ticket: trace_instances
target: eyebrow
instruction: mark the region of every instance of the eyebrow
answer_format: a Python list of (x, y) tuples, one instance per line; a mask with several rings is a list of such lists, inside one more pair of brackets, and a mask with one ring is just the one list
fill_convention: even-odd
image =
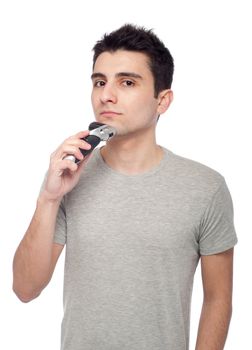
[[(140, 75), (136, 73), (132, 72), (120, 72), (115, 74), (116, 78), (121, 77), (130, 77), (138, 79), (142, 79), (144, 78)], [(106, 78), (106, 75), (102, 73), (98, 72), (97, 73), (93, 73), (91, 76), (91, 79), (98, 78)]]

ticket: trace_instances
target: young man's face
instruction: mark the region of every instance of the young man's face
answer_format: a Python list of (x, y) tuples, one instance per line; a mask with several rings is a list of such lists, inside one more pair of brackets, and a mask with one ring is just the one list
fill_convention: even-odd
[(119, 50), (112, 53), (106, 52), (99, 55), (95, 64), (92, 76), (93, 87), (92, 94), (92, 104), (96, 119), (99, 122), (113, 126), (117, 129), (118, 135), (127, 135), (136, 132), (141, 132), (151, 127), (155, 127), (158, 114), (158, 99), (154, 98), (154, 79), (148, 65), (148, 59), (146, 55), (141, 53), (122, 50)]

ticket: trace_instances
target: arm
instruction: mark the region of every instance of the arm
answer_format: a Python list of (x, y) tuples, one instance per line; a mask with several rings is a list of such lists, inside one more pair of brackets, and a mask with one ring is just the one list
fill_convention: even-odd
[(83, 162), (78, 166), (73, 162), (63, 158), (68, 154), (72, 154), (78, 159), (83, 160), (83, 156), (79, 149), (90, 149), (90, 145), (79, 138), (87, 136), (89, 132), (85, 131), (77, 134), (64, 141), (64, 143), (51, 155), (51, 159), (47, 177), (45, 183), (37, 201), (36, 209), (28, 229), (16, 251), (13, 262), (13, 290), (22, 302), (27, 302), (37, 297), (49, 282), (52, 276), (55, 266), (64, 246), (53, 242), (57, 215), (60, 203), (64, 195), (70, 191), (78, 182), (83, 167), (91, 155), (87, 156)]
[(42, 290), (49, 282), (53, 273), (56, 263), (64, 246), (53, 243), (53, 236), (57, 213), (59, 204), (48, 201), (41, 196), (38, 200), (35, 212), (29, 227), (15, 254), (13, 262), (13, 290), (22, 302), (27, 302), (35, 298), (40, 294)]
[(202, 277), (204, 297), (201, 315), (199, 325), (196, 346), (196, 350), (223, 350), (227, 335), (232, 312), (232, 291), (233, 269), (233, 248), (222, 253), (201, 257), (201, 261)]

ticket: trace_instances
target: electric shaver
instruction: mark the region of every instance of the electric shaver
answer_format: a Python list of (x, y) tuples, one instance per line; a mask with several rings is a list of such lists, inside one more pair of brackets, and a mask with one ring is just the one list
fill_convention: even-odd
[[(90, 131), (89, 135), (82, 139), (87, 142), (92, 146), (89, 150), (80, 149), (80, 150), (84, 157), (85, 157), (94, 150), (95, 147), (102, 141), (107, 141), (111, 139), (116, 133), (116, 129), (108, 125), (102, 123), (96, 122), (92, 122), (89, 126), (89, 131)], [(74, 156), (72, 155), (68, 155), (63, 159), (68, 159), (73, 161), (77, 164), (81, 161)]]

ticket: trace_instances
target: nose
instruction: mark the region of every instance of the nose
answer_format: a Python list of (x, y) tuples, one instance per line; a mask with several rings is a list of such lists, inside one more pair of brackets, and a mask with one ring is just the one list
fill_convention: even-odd
[(101, 101), (104, 103), (110, 102), (115, 103), (117, 102), (117, 96), (115, 87), (107, 82), (105, 86), (103, 88), (100, 97)]

